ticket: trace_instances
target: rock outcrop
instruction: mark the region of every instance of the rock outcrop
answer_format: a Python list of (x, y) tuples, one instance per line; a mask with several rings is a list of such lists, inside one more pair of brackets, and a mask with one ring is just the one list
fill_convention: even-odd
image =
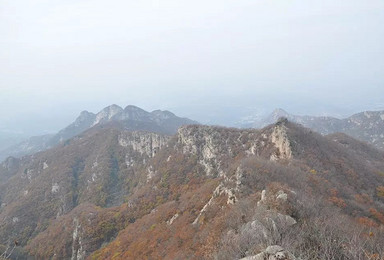
[(271, 160), (286, 159), (291, 159), (292, 155), (291, 145), (286, 132), (286, 127), (283, 123), (288, 121), (285, 119), (279, 119), (283, 121), (281, 121), (276, 124), (271, 135), (271, 140), (273, 144), (274, 142), (276, 149), (277, 147), (277, 152), (271, 155)]
[(294, 255), (287, 251), (285, 249), (278, 245), (274, 245), (267, 247), (264, 251), (258, 254), (253, 256), (249, 256), (241, 259), (239, 260), (295, 260), (297, 259)]
[[(233, 145), (239, 144), (238, 138), (241, 134), (241, 132), (237, 130), (230, 130), (226, 131), (222, 128), (207, 126), (188, 126), (182, 127), (178, 130), (178, 143), (182, 145), (182, 153), (190, 153), (198, 156), (200, 164), (206, 169), (206, 175), (223, 174), (221, 167), (221, 159), (226, 156), (233, 157), (233, 150), (232, 152)], [(227, 135), (229, 131), (231, 135)]]
[(142, 155), (144, 154), (150, 157), (154, 157), (159, 150), (164, 146), (166, 146), (171, 137), (154, 133), (140, 132), (124, 132), (118, 136), (118, 140), (119, 144), (124, 147), (132, 147), (133, 151), (138, 152)]
[(282, 122), (261, 131), (253, 130), (245, 130), (208, 126), (189, 126), (181, 127), (178, 131), (178, 143), (181, 145), (183, 153), (189, 153), (197, 156), (201, 165), (205, 168), (206, 174), (210, 176), (214, 175), (225, 176), (227, 175), (223, 169), (223, 165), (228, 158), (232, 158), (239, 155), (246, 156), (259, 156), (273, 160), (283, 159), (288, 160), (292, 158), (292, 151), (285, 124)]

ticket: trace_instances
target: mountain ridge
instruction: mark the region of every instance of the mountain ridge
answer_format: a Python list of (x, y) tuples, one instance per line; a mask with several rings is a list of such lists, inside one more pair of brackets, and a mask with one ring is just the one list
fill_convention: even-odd
[[(0, 218), (4, 220), (0, 227), (0, 245), (17, 238), (25, 252), (39, 259), (57, 258), (92, 259), (135, 259), (145, 257), (159, 259), (213, 259), (216, 253), (219, 259), (240, 259), (277, 243), (296, 255), (305, 254), (286, 239), (291, 239), (283, 230), (293, 229), (293, 234), (300, 233), (306, 243), (305, 234), (313, 234), (312, 242), (321, 231), (322, 225), (311, 231), (318, 218), (333, 208), (331, 213), (355, 228), (337, 233), (349, 236), (351, 232), (361, 226), (358, 221), (372, 224), (372, 228), (380, 225), (383, 199), (377, 195), (377, 190), (384, 182), (380, 172), (384, 167), (384, 153), (368, 145), (347, 136), (324, 136), (283, 118), (276, 123), (261, 129), (240, 129), (200, 125), (183, 126), (172, 136), (144, 131), (129, 131), (117, 124), (107, 124), (92, 128), (52, 149), (5, 163), (0, 168), (0, 175), (6, 178), (0, 185)], [(269, 223), (265, 220), (264, 215), (273, 220), (279, 232), (276, 241)], [(267, 234), (266, 238), (249, 239), (247, 234), (262, 236), (261, 230)], [(343, 227), (335, 222), (326, 224), (333, 230)], [(306, 254), (319, 250), (315, 243)], [(330, 237), (336, 233), (320, 233)], [(374, 229), (380, 239), (380, 229)], [(293, 241), (301, 241), (299, 236)], [(308, 255), (307, 259), (317, 259)]]
[(48, 149), (69, 139), (81, 133), (89, 128), (114, 122), (120, 122), (123, 127), (132, 130), (145, 130), (168, 134), (172, 134), (176, 132), (178, 127), (185, 124), (197, 124), (198, 122), (185, 118), (178, 117), (174, 114), (168, 111), (156, 110), (148, 112), (138, 107), (131, 105), (126, 106), (124, 109), (117, 105), (113, 104), (104, 108), (96, 114), (86, 111), (82, 111), (75, 121), (55, 134), (53, 135), (36, 136), (0, 152), (0, 160), (4, 160), (7, 156), (19, 157)]
[(358, 113), (343, 119), (327, 116), (305, 116), (293, 115), (280, 108), (275, 110), (267, 117), (253, 124), (253, 127), (257, 128), (261, 128), (267, 125), (275, 123), (279, 117), (286, 117), (291, 121), (300, 124), (324, 135), (332, 134), (339, 132), (347, 134), (357, 139), (371, 144), (384, 151), (384, 111), (366, 111)]

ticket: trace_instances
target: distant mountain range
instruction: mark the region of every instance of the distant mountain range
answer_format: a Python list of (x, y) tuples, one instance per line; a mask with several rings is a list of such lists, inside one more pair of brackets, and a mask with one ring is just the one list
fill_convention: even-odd
[(324, 135), (326, 135), (340, 132), (351, 136), (357, 139), (371, 144), (380, 149), (384, 149), (384, 111), (367, 111), (356, 114), (344, 119), (340, 119), (332, 117), (320, 116), (302, 116), (290, 114), (282, 109), (276, 109), (272, 114), (254, 123), (251, 127), (257, 128), (261, 128), (276, 122), (279, 118), (284, 117), (291, 121), (302, 125)]
[(9, 156), (19, 157), (46, 150), (59, 144), (93, 127), (100, 127), (107, 124), (118, 124), (127, 130), (139, 130), (159, 133), (164, 134), (172, 134), (176, 133), (178, 128), (183, 125), (197, 124), (198, 122), (185, 118), (179, 117), (168, 111), (157, 110), (150, 112), (148, 112), (138, 107), (130, 105), (123, 109), (120, 106), (112, 105), (105, 108), (96, 114), (86, 111), (81, 112), (77, 119), (73, 123), (61, 130), (57, 134), (49, 135), (45, 135), (32, 137), (22, 142), (12, 146), (0, 152), (0, 162)]
[[(174, 134), (181, 125), (197, 124), (197, 122), (186, 118), (179, 117), (168, 111), (157, 110), (148, 112), (138, 107), (130, 105), (123, 109), (116, 105), (112, 105), (105, 108), (96, 114), (86, 111), (81, 112), (78, 118), (70, 125), (55, 134), (32, 137), (22, 142), (0, 151), (0, 162), (9, 156), (19, 157), (48, 149), (66, 141), (71, 138), (93, 127), (101, 127), (108, 124), (118, 124), (126, 130), (141, 130), (165, 134)], [(274, 123), (280, 118), (284, 117), (291, 121), (302, 125), (324, 135), (336, 133), (344, 133), (357, 139), (371, 144), (380, 149), (384, 149), (384, 111), (367, 111), (356, 114), (344, 119), (339, 119), (334, 117), (322, 116), (303, 116), (290, 114), (282, 109), (277, 109), (268, 116), (242, 127), (261, 128)]]

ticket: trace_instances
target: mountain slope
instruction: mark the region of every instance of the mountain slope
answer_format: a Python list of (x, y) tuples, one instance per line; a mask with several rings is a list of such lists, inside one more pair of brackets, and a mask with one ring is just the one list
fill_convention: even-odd
[(276, 122), (281, 117), (287, 118), (291, 121), (300, 124), (324, 135), (340, 132), (347, 134), (359, 140), (364, 141), (373, 145), (380, 149), (384, 150), (384, 111), (367, 111), (356, 114), (344, 119), (339, 119), (331, 117), (302, 116), (292, 115), (281, 109), (276, 109), (273, 113), (259, 122), (255, 123), (254, 127), (260, 128)]
[(60, 144), (92, 127), (113, 123), (117, 123), (130, 130), (143, 130), (166, 134), (174, 134), (181, 125), (195, 124), (198, 123), (186, 118), (181, 118), (168, 111), (156, 110), (152, 112), (148, 112), (140, 108), (133, 106), (128, 106), (124, 109), (116, 105), (111, 105), (96, 114), (85, 111), (81, 112), (78, 118), (71, 124), (54, 135), (49, 135), (33, 137), (27, 140), (0, 152), (0, 160), (2, 160), (9, 156), (20, 157), (24, 155), (31, 154), (42, 151)]
[(17, 238), (23, 244), (29, 236), (37, 233), (46, 228), (49, 220), (64, 215), (83, 202), (89, 202), (99, 206), (104, 206), (120, 205), (124, 199), (124, 194), (132, 188), (139, 179), (131, 183), (128, 178), (135, 173), (135, 169), (141, 167), (142, 162), (153, 156), (156, 152), (170, 138), (162, 135), (151, 133), (126, 132), (117, 129), (110, 128), (101, 130), (91, 130), (73, 139), (69, 143), (36, 155), (25, 157), (12, 170), (13, 176), (8, 178), (4, 185), (0, 185), (1, 218), (7, 220), (1, 223), (0, 238), (3, 242), (10, 237)]
[[(195, 125), (181, 127), (175, 137), (145, 132), (130, 132), (115, 124), (93, 128), (66, 143), (48, 151), (25, 157), (10, 170), (5, 171), (8, 177), (0, 186), (1, 210), (0, 245), (17, 239), (27, 253), (39, 259), (63, 258), (88, 259), (237, 259), (258, 253), (267, 255), (266, 247), (274, 245), (283, 246), (287, 251), (280, 251), (292, 258), (292, 254), (303, 259), (326, 259), (327, 251), (336, 255), (331, 259), (366, 259), (364, 252), (382, 254), (382, 226), (384, 222), (384, 197), (380, 194), (384, 183), (384, 153), (345, 135), (323, 136), (286, 120), (282, 120), (260, 130), (247, 130)], [(325, 237), (339, 243), (325, 244)], [(358, 240), (347, 240), (357, 235)]]

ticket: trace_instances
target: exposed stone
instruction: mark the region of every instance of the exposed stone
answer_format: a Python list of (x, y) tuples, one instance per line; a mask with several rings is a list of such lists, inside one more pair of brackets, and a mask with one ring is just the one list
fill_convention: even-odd
[(249, 232), (253, 232), (255, 236), (260, 237), (261, 237), (264, 239), (268, 239), (270, 232), (260, 221), (256, 219), (251, 222), (249, 222), (242, 226), (241, 231), (241, 233)]
[(60, 187), (57, 183), (54, 183), (52, 186), (51, 192), (53, 193), (57, 193), (59, 191)]
[(262, 253), (256, 254), (258, 255), (250, 256), (246, 257), (239, 260), (265, 260), (266, 255), (265, 254), (263, 251)]
[(181, 127), (178, 132), (178, 142), (183, 145), (183, 153), (189, 153), (200, 156), (199, 161), (201, 165), (205, 168), (207, 175), (212, 175), (213, 171), (220, 167), (220, 162), (216, 161), (221, 154), (222, 155), (218, 148), (220, 141), (222, 142), (224, 138), (222, 138), (217, 131), (214, 131), (214, 127), (200, 126), (198, 127)]
[(241, 168), (239, 166), (236, 171), (235, 178), (236, 176), (236, 191), (240, 192), (238, 191), (240, 191), (242, 187), (242, 183), (243, 173)]
[(234, 156), (233, 147), (239, 146), (244, 148), (247, 142), (255, 137), (257, 131), (251, 131), (223, 128), (211, 126), (185, 126), (178, 129), (178, 143), (181, 145), (182, 153), (190, 153), (197, 156), (200, 164), (203, 166), (207, 175), (214, 175), (216, 174), (224, 178), (226, 175), (222, 168), (224, 158)]
[(43, 169), (45, 169), (49, 168), (49, 167), (47, 163), (48, 162), (44, 162), (43, 165)]
[(148, 167), (147, 172), (147, 182), (148, 182), (156, 175), (156, 171), (154, 170), (152, 165)]
[(275, 254), (275, 258), (280, 260), (281, 259), (286, 259), (286, 257), (287, 257), (285, 252), (278, 252)]
[[(261, 200), (257, 204), (257, 210), (251, 221), (243, 225), (239, 232), (243, 235), (251, 234), (252, 239), (261, 239), (270, 243), (274, 242), (273, 241), (272, 237), (279, 237), (283, 233), (289, 228), (297, 223), (295, 219), (288, 215), (282, 214), (274, 210), (268, 209), (268, 203), (271, 199), (276, 200), (278, 199), (275, 197), (283, 196), (283, 194), (287, 195), (284, 191), (280, 191), (274, 194), (270, 194), (263, 190), (261, 196)], [(277, 256), (271, 256), (274, 257), (281, 257), (281, 255)], [(274, 248), (269, 248), (270, 251)], [(274, 259), (280, 259), (278, 258), (271, 258)]]
[(179, 214), (177, 212), (172, 218), (167, 221), (167, 225), (172, 225), (174, 221), (178, 218)]
[(286, 132), (286, 128), (284, 124), (276, 124), (271, 135), (271, 142), (274, 143), (274, 144), (278, 151), (275, 153), (271, 155), (271, 160), (286, 159), (291, 159), (292, 155), (291, 145)]
[(263, 190), (261, 194), (261, 198), (260, 201), (257, 202), (257, 206), (260, 207), (265, 203), (266, 199), (266, 190)]
[(288, 196), (284, 191), (280, 190), (277, 194), (277, 195), (276, 199), (284, 201), (284, 202), (287, 201), (288, 197)]
[(265, 201), (266, 197), (266, 190), (263, 190), (261, 194), (261, 201)]
[(221, 196), (219, 195), (225, 194), (228, 196), (227, 203), (228, 204), (232, 204), (236, 203), (237, 199), (233, 191), (230, 189), (226, 187), (225, 187), (223, 183), (222, 183), (218, 185), (214, 191), (212, 196), (210, 199), (204, 206), (192, 224), (194, 225), (198, 223), (199, 220), (202, 215), (208, 208), (213, 202), (215, 198)]
[(273, 255), (284, 250), (281, 246), (275, 245), (271, 246), (268, 246), (265, 251), (265, 252), (270, 255), (274, 254)]
[(268, 246), (264, 251), (258, 254), (253, 256), (249, 256), (241, 259), (239, 260), (296, 260), (296, 259), (293, 254), (285, 250), (285, 249), (278, 245), (271, 245), (273, 246)]
[(142, 155), (145, 154), (150, 157), (154, 157), (161, 148), (166, 145), (170, 138), (170, 137), (153, 133), (137, 132), (125, 132), (120, 135), (118, 141), (121, 146), (126, 147), (131, 146), (134, 151), (138, 152)]
[(277, 220), (280, 224), (281, 225), (285, 227), (288, 227), (296, 224), (298, 222), (295, 219), (290, 216), (281, 214), (282, 213), (277, 213), (276, 218), (276, 222)]
[(92, 166), (92, 169), (96, 168), (98, 166), (98, 162), (96, 161), (95, 161)]
[(76, 217), (73, 221), (74, 226), (74, 230), (72, 236), (72, 253), (71, 260), (81, 260), (85, 259), (86, 253), (84, 249), (83, 248), (81, 234), (81, 226), (78, 219)]

